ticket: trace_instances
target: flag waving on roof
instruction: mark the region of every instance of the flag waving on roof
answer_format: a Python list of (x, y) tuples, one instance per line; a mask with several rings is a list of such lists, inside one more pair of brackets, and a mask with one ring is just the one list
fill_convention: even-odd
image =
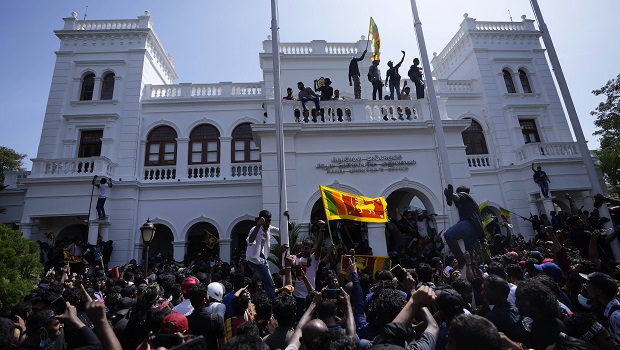
[(381, 43), (378, 28), (373, 18), (371, 16), (370, 20), (369, 35), (369, 40), (372, 40), (373, 49), (373, 53), (370, 57), (371, 61), (378, 60), (379, 60)]
[(349, 219), (350, 220), (365, 222), (388, 222), (387, 207), (387, 203), (383, 197), (371, 198), (355, 195), (343, 192), (324, 186), (320, 186), (321, 195), (325, 209), (327, 220)]

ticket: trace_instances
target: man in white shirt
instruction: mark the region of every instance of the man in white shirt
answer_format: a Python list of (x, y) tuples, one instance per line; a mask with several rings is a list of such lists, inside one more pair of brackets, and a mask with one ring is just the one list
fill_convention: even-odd
[(270, 225), (272, 216), (270, 212), (266, 210), (262, 210), (259, 214), (255, 227), (252, 228), (247, 238), (246, 259), (247, 266), (254, 272), (255, 272), (262, 283), (263, 287), (269, 298), (275, 299), (275, 286), (269, 268), (267, 260), (270, 250), (270, 240), (273, 235), (280, 236), (279, 228)]
[(92, 181), (92, 185), (98, 187), (99, 192), (98, 199), (96, 206), (97, 215), (100, 220), (103, 220), (107, 218), (107, 216), (104, 209), (104, 205), (107, 198), (108, 189), (113, 187), (111, 177), (109, 180), (109, 184), (105, 177), (101, 179), (99, 184), (95, 183), (97, 176), (95, 176)]

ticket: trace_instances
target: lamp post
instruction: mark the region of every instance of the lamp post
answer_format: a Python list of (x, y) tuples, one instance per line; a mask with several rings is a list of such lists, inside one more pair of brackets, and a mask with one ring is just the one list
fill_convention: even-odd
[(145, 278), (148, 274), (149, 248), (150, 244), (154, 237), (156, 229), (154, 224), (150, 220), (148, 217), (147, 220), (140, 228), (141, 235), (144, 245), (146, 249), (145, 262)]

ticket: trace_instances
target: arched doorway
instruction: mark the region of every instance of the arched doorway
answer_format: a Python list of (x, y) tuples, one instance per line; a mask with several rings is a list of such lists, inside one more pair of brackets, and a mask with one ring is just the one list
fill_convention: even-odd
[(246, 240), (247, 236), (251, 229), (255, 226), (255, 222), (252, 220), (243, 220), (234, 226), (231, 232), (231, 258), (236, 258), (241, 254), (245, 254), (247, 244)]
[[(431, 201), (425, 194), (418, 190), (412, 188), (404, 187), (395, 190), (388, 195), (386, 199), (390, 222), (386, 226), (386, 246), (390, 252), (395, 251), (399, 252), (406, 247), (411, 247), (413, 235), (418, 233), (422, 236), (432, 237), (437, 231), (437, 223), (434, 218), (430, 219), (424, 218), (423, 212), (432, 215), (436, 213)], [(413, 212), (407, 218), (407, 220), (400, 221), (407, 211)]]
[(187, 234), (187, 247), (186, 256), (191, 259), (199, 253), (206, 256), (213, 255), (219, 256), (219, 244), (215, 239), (219, 240), (219, 233), (213, 224), (206, 222), (199, 222), (193, 225), (192, 225)]
[(156, 231), (153, 240), (150, 244), (149, 249), (149, 254), (152, 256), (156, 254), (161, 254), (162, 256), (171, 257), (173, 256), (173, 245), (172, 243), (174, 239), (173, 234), (170, 228), (163, 224), (155, 224)]
[(73, 224), (64, 228), (60, 231), (56, 237), (57, 241), (64, 241), (62, 240), (71, 241), (77, 239), (83, 242), (87, 242), (88, 232), (88, 226), (83, 224)]

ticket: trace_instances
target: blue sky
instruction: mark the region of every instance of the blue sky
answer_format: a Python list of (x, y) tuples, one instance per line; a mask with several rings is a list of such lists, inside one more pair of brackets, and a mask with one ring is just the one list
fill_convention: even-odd
[[(63, 28), (62, 17), (69, 17), (74, 10), (82, 20), (88, 5), (87, 19), (133, 19), (149, 10), (156, 31), (166, 50), (174, 56), (179, 80), (175, 82), (208, 83), (224, 81), (249, 82), (262, 80), (258, 59), (262, 43), (270, 33), (270, 0), (179, 0), (175, 1), (153, 0), (111, 0), (103, 1), (81, 0), (1, 0), (0, 5), (0, 28), (4, 34), (1, 42), (4, 53), (2, 59), (5, 83), (0, 85), (0, 121), (0, 144), (35, 159), (55, 61), (54, 50), (59, 49), (59, 41), (52, 31)], [(620, 10), (620, 0), (597, 0), (586, 4), (575, 0), (538, 0), (558, 53), (590, 149), (598, 148), (598, 141), (592, 134), (595, 130), (590, 113), (603, 98), (593, 96), (591, 92), (619, 74), (620, 49), (615, 19)], [(369, 16), (373, 16), (381, 33), (383, 61), (400, 59), (400, 50), (407, 51), (407, 60), (418, 55), (409, 0), (314, 0), (307, 2), (279, 0), (281, 42), (306, 42), (317, 39), (333, 42), (354, 42), (367, 33)], [(534, 19), (529, 0), (417, 0), (429, 55), (440, 52), (458, 30), (464, 13), (480, 21), (510, 21), (509, 10), (514, 21), (520, 21), (523, 14)]]

